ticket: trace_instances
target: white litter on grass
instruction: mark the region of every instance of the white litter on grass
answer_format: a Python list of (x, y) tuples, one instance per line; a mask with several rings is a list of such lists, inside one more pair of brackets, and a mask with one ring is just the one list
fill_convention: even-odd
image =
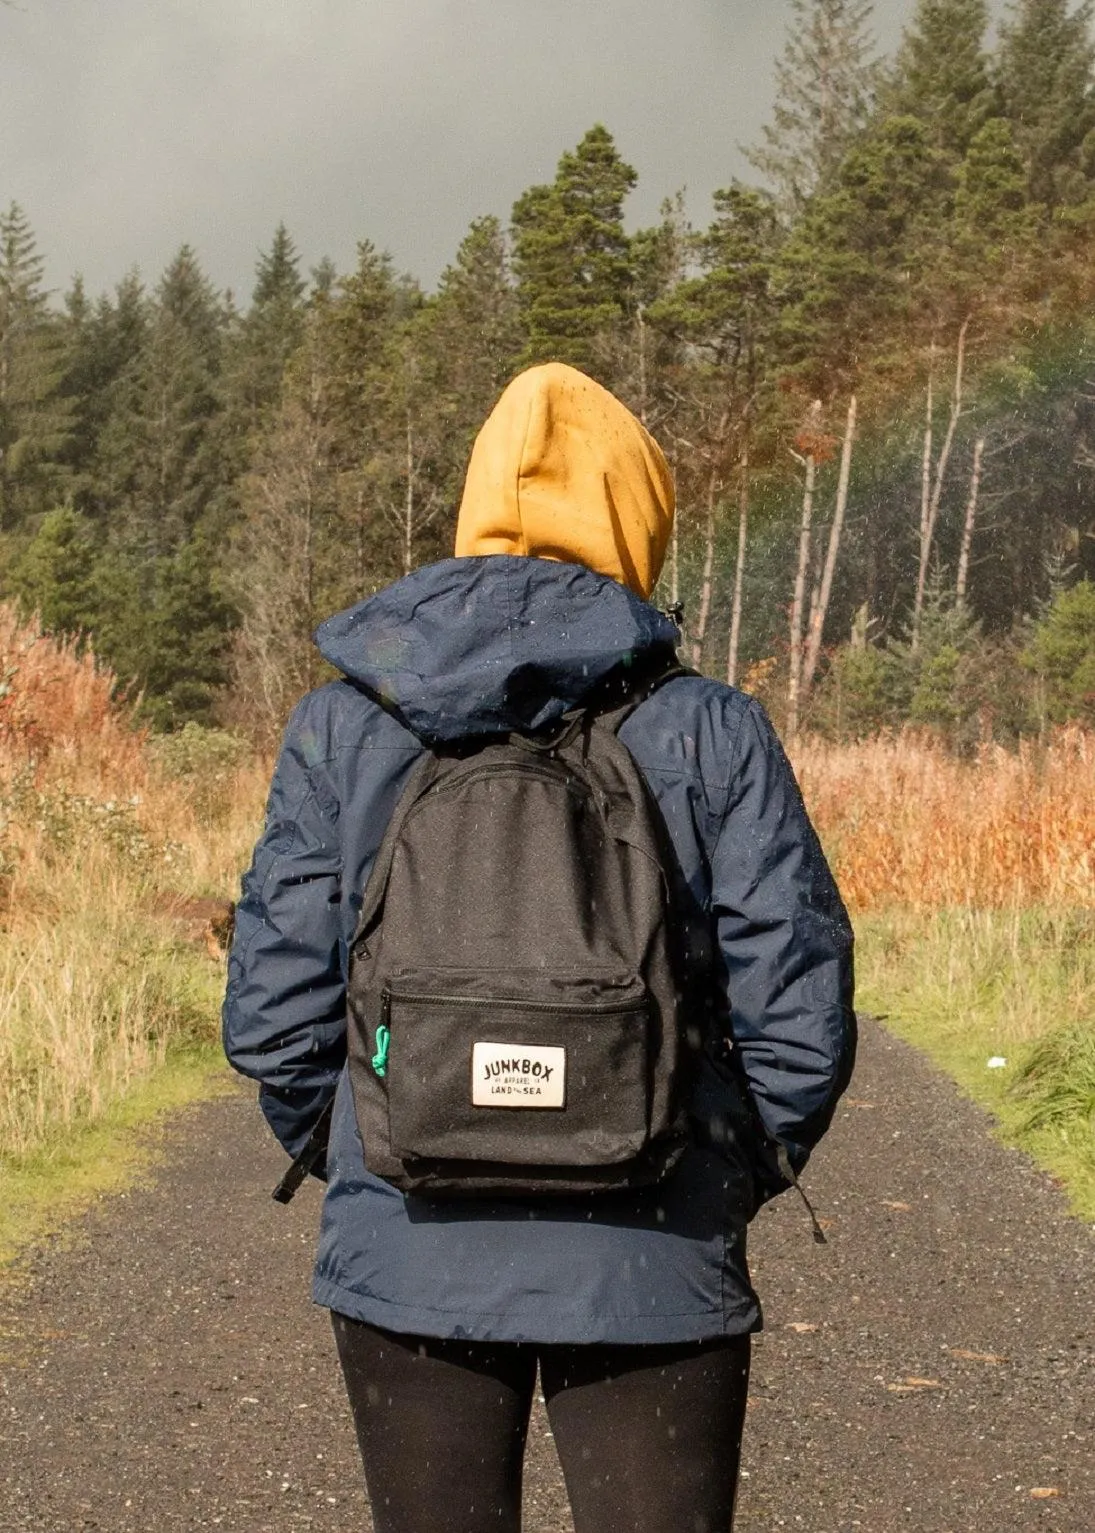
[(987, 1060), (987, 1068), (992, 1069), (1000, 1069), (1006, 1067), (1007, 1063), (1007, 1059), (1001, 1056), (993, 1056)]

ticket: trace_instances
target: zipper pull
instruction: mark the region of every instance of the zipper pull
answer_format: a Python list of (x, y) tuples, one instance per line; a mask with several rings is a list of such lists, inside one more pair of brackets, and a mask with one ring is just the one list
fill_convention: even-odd
[(382, 1021), (376, 1032), (376, 1043), (377, 1051), (370, 1062), (377, 1077), (381, 1079), (386, 1077), (388, 1055), (390, 1044), (390, 1029), (387, 1024), (390, 1017), (390, 993), (386, 987), (382, 995)]

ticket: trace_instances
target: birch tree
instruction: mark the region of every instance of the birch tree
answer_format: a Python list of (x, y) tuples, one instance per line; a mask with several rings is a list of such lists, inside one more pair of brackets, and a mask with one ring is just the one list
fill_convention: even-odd
[(823, 435), (820, 429), (822, 402), (816, 399), (811, 408), (808, 423), (796, 439), (794, 456), (804, 469), (804, 483), (790, 618), (790, 652), (787, 697), (787, 735), (793, 743), (799, 732), (801, 711), (807, 581), (812, 559), (813, 514), (819, 461), (824, 462), (831, 451), (832, 441)]
[(985, 439), (982, 435), (975, 443), (969, 490), (965, 511), (956, 580), (956, 603), (961, 608), (965, 608), (967, 593), (969, 567), (980, 494)]
[(824, 563), (819, 575), (811, 605), (810, 618), (802, 664), (802, 695), (808, 697), (814, 681), (821, 652), (825, 622), (832, 593), (833, 579), (840, 548), (849, 495), (852, 458), (858, 415), (858, 398), (853, 394), (850, 399), (843, 438), (834, 512), (830, 526)]
[[(914, 652), (918, 646), (929, 566), (947, 471), (958, 425), (964, 409), (965, 363), (970, 316), (966, 316), (959, 329), (955, 349), (955, 363), (947, 427), (933, 471), (931, 463), (932, 449), (932, 374), (929, 370), (928, 397), (928, 415), (924, 441), (918, 571), (913, 613), (911, 645)], [(933, 342), (932, 363), (935, 349)]]

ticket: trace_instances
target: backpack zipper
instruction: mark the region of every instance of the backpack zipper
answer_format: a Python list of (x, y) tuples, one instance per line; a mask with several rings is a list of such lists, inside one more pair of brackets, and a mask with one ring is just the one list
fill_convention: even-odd
[(454, 770), (450, 775), (430, 784), (422, 795), (409, 809), (407, 819), (417, 813), (432, 796), (477, 782), (496, 775), (521, 774), (573, 792), (574, 782), (588, 794), (593, 795), (593, 786), (571, 770), (557, 763), (554, 769), (542, 759), (534, 757), (528, 760), (497, 761), (476, 765), (464, 773)]
[(479, 998), (463, 995), (428, 994), (404, 992), (395, 993), (385, 988), (382, 1003), (385, 1018), (389, 1016), (392, 1001), (416, 1004), (439, 1004), (485, 1008), (507, 1008), (550, 1013), (607, 1014), (642, 1009), (646, 1002), (640, 997), (610, 1002), (580, 1003), (561, 1003), (520, 999)]
[(376, 1031), (376, 1052), (371, 1061), (372, 1068), (378, 1079), (383, 1079), (387, 1072), (387, 1062), (390, 1043), (390, 1012), (391, 994), (386, 986), (382, 993), (382, 1011), (381, 1022)]
[(376, 1033), (376, 1052), (370, 1062), (374, 1072), (380, 1080), (386, 1077), (391, 1035), (390, 1027), (392, 1001), (425, 1004), (438, 1004), (487, 1008), (518, 1008), (524, 1011), (607, 1015), (646, 1008), (642, 998), (584, 1005), (519, 1000), (430, 994), (403, 993), (395, 994), (385, 985), (381, 995), (381, 1021)]

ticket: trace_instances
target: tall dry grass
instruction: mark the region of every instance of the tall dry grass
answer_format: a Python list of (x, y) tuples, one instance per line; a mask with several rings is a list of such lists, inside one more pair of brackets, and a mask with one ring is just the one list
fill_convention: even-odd
[(134, 725), (132, 705), (117, 700), (115, 678), (73, 645), (57, 643), (0, 605), (0, 1155), (22, 1155), (74, 1123), (100, 1114), (136, 1080), (155, 1069), (175, 1044), (209, 1042), (215, 1037), (217, 995), (221, 982), (205, 921), (236, 894), (239, 871), (253, 837), (267, 775), (264, 763), (232, 759), (231, 743), (221, 737), (216, 750), (165, 751)]
[(1014, 753), (988, 748), (972, 761), (956, 760), (926, 737), (877, 739), (846, 748), (811, 742), (795, 755), (803, 791), (856, 921), (859, 998), (866, 1010), (888, 1016), (889, 1026), (926, 1051), (996, 1117), (1004, 1133), (1065, 1182), (1077, 1213), (1095, 1219), (1095, 735), (1070, 728), (1041, 743), (1027, 742)]
[(1025, 741), (1016, 752), (992, 746), (972, 760), (956, 759), (926, 737), (879, 738), (846, 747), (810, 741), (796, 752), (795, 764), (807, 803), (829, 852), (842, 892), (853, 910), (865, 912), (894, 906), (916, 910), (1095, 907), (1095, 734), (1065, 728), (1044, 743)]

